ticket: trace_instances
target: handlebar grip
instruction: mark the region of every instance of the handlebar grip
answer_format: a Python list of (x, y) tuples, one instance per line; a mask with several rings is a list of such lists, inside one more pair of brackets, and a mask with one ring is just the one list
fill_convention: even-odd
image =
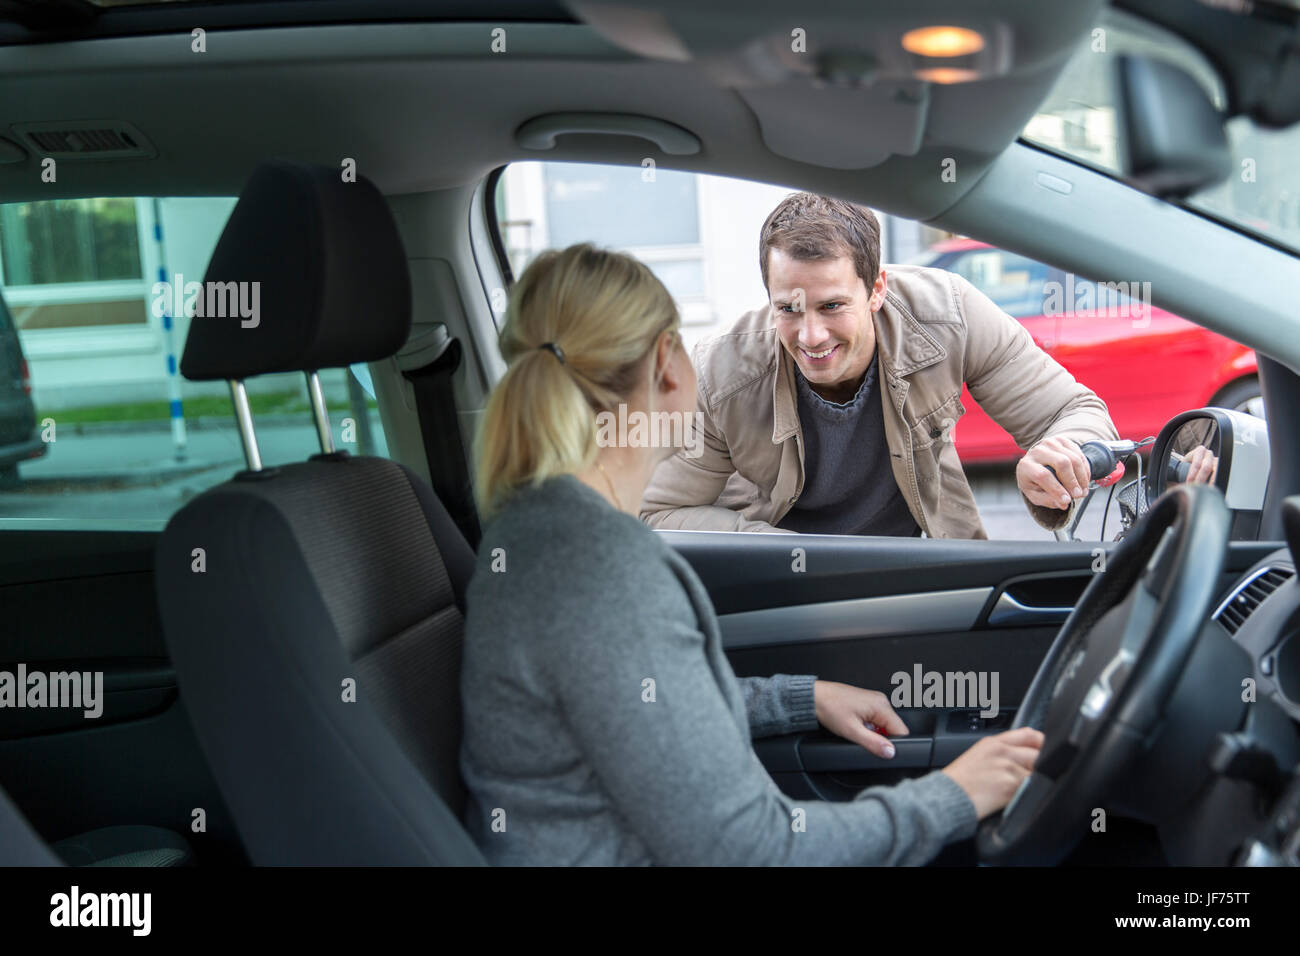
[(1114, 472), (1118, 463), (1118, 459), (1113, 451), (1104, 444), (1098, 441), (1089, 441), (1081, 444), (1080, 448), (1089, 465), (1091, 480), (1098, 481), (1104, 479)]
[(1166, 479), (1167, 483), (1185, 483), (1190, 473), (1191, 462), (1186, 460), (1176, 461), (1171, 458), (1167, 466)]

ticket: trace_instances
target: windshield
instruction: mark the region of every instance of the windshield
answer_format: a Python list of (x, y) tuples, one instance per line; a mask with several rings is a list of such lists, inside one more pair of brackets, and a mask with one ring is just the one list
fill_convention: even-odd
[[(1226, 98), (1220, 78), (1194, 47), (1160, 28), (1112, 10), (1083, 42), (1042, 107), (1024, 128), (1021, 138), (1114, 174), (1119, 174), (1122, 146), (1117, 118), (1114, 78), (1115, 57), (1120, 54), (1134, 53), (1170, 61), (1196, 77), (1217, 109), (1224, 109)], [(1300, 154), (1300, 124), (1284, 131), (1262, 129), (1247, 117), (1237, 117), (1225, 124), (1235, 169), (1229, 180), (1191, 196), (1185, 205), (1300, 252), (1300, 173), (1293, 159)]]

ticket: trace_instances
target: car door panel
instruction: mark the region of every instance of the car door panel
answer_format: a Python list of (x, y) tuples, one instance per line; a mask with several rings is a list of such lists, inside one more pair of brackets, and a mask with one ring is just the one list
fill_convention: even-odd
[[(1062, 609), (1092, 580), (1093, 543), (984, 542), (658, 531), (688, 559), (712, 594), (736, 674), (806, 673), (889, 692), (891, 674), (922, 664), (927, 671), (998, 670), (1001, 711), (990, 723), (971, 730), (969, 709), (902, 708), (899, 712), (912, 731), (894, 762), (882, 761), (822, 730), (755, 741), (756, 750), (783, 791), (798, 798), (849, 799), (863, 788), (942, 767), (974, 740), (1008, 720), (1057, 630), (1056, 620), (1006, 617), (1006, 594), (1029, 609)], [(243, 859), (237, 837), (177, 694), (161, 635), (153, 592), (153, 532), (9, 531), (0, 536), (0, 595), (8, 623), (0, 637), (0, 669), (19, 664), (105, 672), (105, 719), (44, 724), (0, 713), (0, 781), (41, 833), (51, 840), (96, 827), (125, 823), (162, 825), (186, 834), (202, 862), (236, 862)], [(1223, 586), (1277, 545), (1240, 542), (1234, 544)], [(206, 811), (206, 833), (190, 830), (195, 809)], [(805, 571), (792, 570), (794, 548), (804, 548)]]
[[(165, 827), (183, 835), (192, 844), (198, 863), (240, 863), (246, 858), (181, 703), (163, 639), (154, 590), (153, 558), (156, 532), (11, 530), (0, 532), (0, 604), (6, 623), (0, 631), (0, 669), (16, 675), (18, 671), (102, 673), (102, 714), (95, 718), (76, 708), (0, 708), (0, 783), (42, 836), (51, 841), (96, 828), (127, 824)], [(196, 810), (202, 810), (203, 829), (195, 830)]]
[[(728, 659), (738, 677), (781, 673), (808, 674), (892, 694), (894, 674), (985, 672), (988, 690), (996, 672), (998, 713), (980, 717), (980, 701), (952, 701), (959, 706), (899, 708), (911, 734), (896, 739), (897, 755), (888, 762), (821, 729), (755, 741), (756, 752), (783, 791), (797, 799), (850, 799), (862, 788), (922, 774), (946, 765), (981, 736), (1006, 729), (1059, 628), (1099, 567), (1097, 542), (1012, 542), (661, 531), (667, 542), (687, 559), (713, 597)], [(1221, 583), (1224, 593), (1244, 570), (1278, 547), (1276, 543), (1233, 542)]]

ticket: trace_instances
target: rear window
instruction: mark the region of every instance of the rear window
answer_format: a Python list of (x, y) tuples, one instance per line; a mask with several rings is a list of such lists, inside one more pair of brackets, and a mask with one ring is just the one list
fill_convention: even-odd
[[(0, 380), (0, 528), (158, 528), (194, 494), (225, 480), (244, 466), (226, 383), (188, 383), (178, 372), (190, 319), (185, 313), (186, 292), (202, 279), (235, 198), (113, 197), (0, 205), (0, 275), (8, 311), (0, 307), (0, 357), (8, 347), (27, 373)], [(267, 465), (303, 460), (319, 450), (303, 375), (268, 375), (247, 381), (262, 458)], [(361, 454), (388, 454), (366, 367), (321, 371), (337, 447)]]

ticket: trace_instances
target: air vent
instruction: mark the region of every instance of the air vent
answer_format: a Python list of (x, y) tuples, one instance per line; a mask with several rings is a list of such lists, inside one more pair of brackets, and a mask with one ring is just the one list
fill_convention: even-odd
[(156, 151), (140, 132), (128, 123), (117, 121), (73, 121), (65, 122), (19, 123), (10, 128), (38, 156), (67, 160), (98, 160), (156, 156)]
[(1247, 619), (1264, 601), (1271, 594), (1294, 575), (1294, 571), (1288, 568), (1268, 567), (1252, 576), (1245, 584), (1237, 588), (1220, 607), (1213, 617), (1230, 633), (1236, 635)]

